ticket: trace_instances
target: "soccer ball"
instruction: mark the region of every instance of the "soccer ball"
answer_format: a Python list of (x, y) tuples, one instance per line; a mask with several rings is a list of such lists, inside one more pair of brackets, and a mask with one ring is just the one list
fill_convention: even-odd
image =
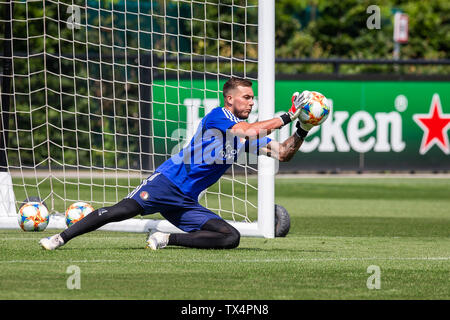
[(49, 213), (47, 207), (43, 204), (39, 202), (26, 202), (19, 208), (18, 222), (21, 228), (25, 231), (43, 231), (47, 226), (49, 222)]
[(324, 95), (318, 92), (312, 91), (312, 97), (310, 102), (304, 106), (303, 106), (299, 116), (300, 120), (304, 123), (307, 123), (315, 126), (319, 125), (325, 121), (329, 115), (331, 110), (331, 104)]
[(93, 211), (94, 211), (94, 209), (90, 204), (83, 202), (76, 202), (69, 206), (65, 213), (66, 223), (67, 227), (69, 227), (82, 219), (87, 215)]

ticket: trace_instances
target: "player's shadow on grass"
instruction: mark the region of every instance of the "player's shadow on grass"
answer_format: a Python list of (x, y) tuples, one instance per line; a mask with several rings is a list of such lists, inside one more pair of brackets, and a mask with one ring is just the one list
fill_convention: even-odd
[[(244, 251), (257, 252), (273, 252), (280, 253), (284, 252), (289, 253), (299, 253), (303, 252), (316, 253), (329, 253), (335, 251), (329, 250), (317, 250), (291, 249), (280, 248), (276, 247), (272, 248), (264, 248), (244, 247), (239, 247), (232, 249), (207, 249), (191, 248), (176, 246), (169, 246), (163, 250), (192, 250), (210, 252), (228, 252), (233, 253), (231, 252), (243, 253)], [(120, 248), (123, 249), (125, 248)]]
[(334, 252), (336, 251), (330, 250), (310, 249), (309, 250), (303, 249), (290, 249), (277, 247), (269, 248), (264, 248), (244, 247), (239, 247), (235, 249), (232, 250), (243, 251), (272, 252), (283, 253), (281, 252), (292, 253), (321, 253), (327, 253)]
[(72, 246), (67, 245), (58, 250), (58, 251), (65, 250), (63, 251), (70, 250), (77, 250), (82, 251), (87, 250), (96, 251), (94, 250), (101, 251), (114, 249), (112, 250), (124, 250), (122, 251), (131, 250), (150, 250), (151, 249), (147, 249), (143, 246), (139, 247), (110, 247), (112, 246), (107, 247), (95, 246), (96, 247), (91, 246), (81, 247), (76, 245), (72, 245)]
[[(192, 250), (208, 252), (231, 252), (242, 253), (246, 251), (253, 252), (270, 252), (283, 253), (283, 252), (292, 254), (293, 253), (330, 253), (335, 251), (331, 250), (309, 249), (311, 250), (299, 249), (289, 249), (276, 247), (272, 248), (239, 247), (232, 249), (205, 249), (191, 248), (176, 246), (169, 246), (163, 250), (166, 251), (171, 250)], [(116, 251), (140, 251), (144, 250), (150, 252), (148, 253), (153, 253), (154, 251), (144, 247), (145, 246), (121, 247), (110, 247), (106, 248), (102, 247), (83, 247), (74, 246), (70, 247), (64, 247), (60, 250), (68, 251), (66, 250), (91, 251), (102, 251), (114, 249)]]

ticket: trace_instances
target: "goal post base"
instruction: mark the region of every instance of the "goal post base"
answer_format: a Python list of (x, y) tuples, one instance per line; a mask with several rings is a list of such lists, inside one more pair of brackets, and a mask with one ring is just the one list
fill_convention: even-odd
[[(98, 230), (109, 231), (120, 231), (141, 233), (145, 233), (151, 230), (156, 230), (161, 232), (170, 233), (185, 233), (176, 227), (166, 220), (142, 219), (130, 219), (123, 221), (110, 223), (98, 229)], [(248, 237), (263, 237), (263, 235), (258, 229), (258, 223), (235, 222), (226, 220), (226, 221), (240, 232), (241, 236)]]
[[(152, 230), (169, 233), (183, 233), (183, 231), (177, 228), (168, 221), (166, 220), (144, 219), (130, 219), (119, 222), (108, 223), (97, 230), (106, 231), (128, 232), (139, 233), (146, 233)], [(264, 237), (262, 233), (258, 228), (258, 224), (256, 222), (252, 223), (228, 221), (227, 222), (238, 230), (243, 237)], [(66, 229), (65, 218), (61, 215), (51, 215), (49, 224), (46, 229)], [(17, 217), (0, 217), (0, 229), (20, 229), (18, 222)]]
[(11, 176), (9, 172), (0, 172), (0, 217), (5, 217), (10, 216), (15, 214), (16, 207), (15, 206), (15, 197), (13, 189), (13, 185)]

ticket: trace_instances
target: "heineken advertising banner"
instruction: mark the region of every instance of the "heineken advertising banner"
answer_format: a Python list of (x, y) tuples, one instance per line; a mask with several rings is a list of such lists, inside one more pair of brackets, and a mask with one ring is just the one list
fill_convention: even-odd
[[(400, 81), (327, 81), (319, 80), (309, 81), (277, 80), (275, 86), (275, 113), (281, 113), (289, 110), (292, 93), (296, 91), (308, 90), (321, 92), (332, 101), (332, 112), (327, 120), (320, 126), (312, 130), (297, 154), (291, 161), (280, 165), (280, 171), (291, 171), (320, 170), (326, 171), (343, 170), (450, 170), (450, 82)], [(206, 83), (202, 80), (184, 81), (168, 80), (164, 83), (155, 82), (153, 88), (153, 102), (154, 134), (161, 137), (160, 143), (155, 138), (155, 151), (163, 153), (165, 147), (170, 154), (181, 141), (190, 138), (206, 112), (219, 105), (223, 105), (223, 98), (216, 92), (222, 88), (223, 82), (212, 81)], [(272, 134), (279, 141), (283, 141), (295, 131), (294, 123)], [(257, 120), (258, 101), (249, 118), (249, 123)], [(257, 97), (258, 92), (256, 82), (253, 89)]]

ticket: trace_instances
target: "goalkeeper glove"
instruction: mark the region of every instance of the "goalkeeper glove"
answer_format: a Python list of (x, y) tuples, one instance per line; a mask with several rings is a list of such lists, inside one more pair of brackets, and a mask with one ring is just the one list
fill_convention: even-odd
[(299, 119), (296, 124), (297, 129), (295, 133), (297, 136), (303, 139), (305, 139), (309, 131), (312, 127), (312, 125), (308, 124), (303, 124)]
[(313, 127), (315, 126), (314, 124), (302, 122), (303, 121), (299, 118), (298, 122), (298, 126), (300, 126), (303, 130), (308, 131)]
[(292, 105), (288, 112), (281, 115), (280, 117), (283, 122), (283, 126), (287, 124), (296, 119), (299, 115), (302, 107), (306, 105), (309, 101), (311, 99), (312, 95), (310, 91), (305, 90), (300, 94), (299, 92), (295, 92), (292, 97)]

